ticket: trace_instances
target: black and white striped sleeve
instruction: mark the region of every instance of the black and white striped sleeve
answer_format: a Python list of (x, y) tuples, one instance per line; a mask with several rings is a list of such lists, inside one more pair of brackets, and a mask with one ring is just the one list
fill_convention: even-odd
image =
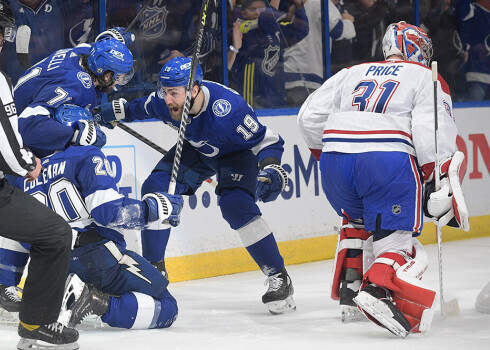
[(10, 80), (6, 74), (0, 70), (0, 170), (5, 173), (9, 174), (25, 176), (29, 172), (36, 168), (36, 162), (35, 157), (29, 149), (23, 146), (23, 142), (21, 136), (18, 131), (18, 119), (12, 92), (12, 88)]

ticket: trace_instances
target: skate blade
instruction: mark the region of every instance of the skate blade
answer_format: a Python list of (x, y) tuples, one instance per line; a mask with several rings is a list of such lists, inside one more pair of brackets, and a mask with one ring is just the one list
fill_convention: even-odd
[(341, 321), (344, 323), (356, 322), (365, 319), (365, 317), (361, 311), (356, 307), (358, 306), (341, 305)]
[(79, 344), (76, 342), (65, 344), (53, 344), (49, 343), (39, 340), (33, 339), (21, 338), (17, 346), (18, 350), (38, 349), (61, 350), (79, 350)]
[(291, 295), (284, 300), (273, 301), (266, 304), (268, 308), (270, 313), (275, 315), (287, 313), (292, 312), (296, 310), (296, 305)]
[(389, 307), (384, 303), (376, 298), (365, 292), (361, 292), (353, 299), (356, 304), (361, 307), (361, 309), (372, 317), (388, 330), (392, 333), (404, 339), (409, 333), (403, 328), (399, 325), (393, 323), (393, 314)]
[(10, 312), (4, 309), (0, 308), (0, 325), (11, 326), (18, 326), (19, 322), (18, 312)]

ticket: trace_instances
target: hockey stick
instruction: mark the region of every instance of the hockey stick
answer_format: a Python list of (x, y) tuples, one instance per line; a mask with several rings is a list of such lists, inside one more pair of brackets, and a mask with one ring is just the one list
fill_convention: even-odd
[[(456, 298), (447, 302), (444, 300), (443, 289), (442, 253), (442, 226), (440, 220), (435, 220), (436, 228), (438, 255), (439, 281), (441, 316), (444, 318), (448, 316), (455, 316), (459, 314), (459, 304)], [(434, 110), (435, 142), (435, 165), (434, 169), (435, 185), (435, 192), (441, 189), (440, 179), (438, 140), (438, 122), (437, 99), (437, 88), (438, 76), (437, 61), (432, 61), (432, 78), (434, 89)]]
[[(120, 122), (115, 122), (114, 124), (134, 137), (147, 145), (155, 150), (159, 152), (163, 155), (167, 155), (168, 151), (162, 148), (147, 138), (137, 132), (131, 128)], [(212, 186), (217, 187), (218, 183), (216, 180), (210, 179), (206, 179), (205, 181), (212, 185)]]
[(31, 34), (31, 30), (29, 26), (25, 25), (22, 25), (17, 28), (16, 43), (16, 49), (17, 57), (19, 62), (23, 68), (27, 69), (31, 67), (31, 62), (30, 64), (28, 53), (29, 55), (29, 43)]
[(127, 32), (131, 31), (130, 30), (136, 23), (142, 13), (149, 5), (152, 0), (148, 0), (145, 4), (136, 15), (135, 17), (130, 24), (126, 27), (125, 31)]
[(200, 52), (204, 30), (205, 23), (206, 23), (209, 0), (204, 0), (201, 8), (199, 26), (196, 38), (196, 45), (192, 57), (191, 70), (188, 81), (184, 106), (181, 120), (175, 154), (169, 186), (168, 193), (173, 195), (175, 193), (178, 171), (182, 153), (185, 132), (188, 122), (188, 115), (190, 108), (195, 75), (198, 62), (198, 57)]

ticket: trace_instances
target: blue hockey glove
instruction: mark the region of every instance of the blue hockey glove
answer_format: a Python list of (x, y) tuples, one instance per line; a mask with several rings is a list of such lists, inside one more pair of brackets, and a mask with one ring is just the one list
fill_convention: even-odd
[(147, 228), (156, 230), (170, 228), (170, 226), (175, 227), (179, 225), (180, 221), (180, 213), (183, 207), (184, 203), (182, 196), (178, 195), (172, 195), (162, 192), (152, 192), (154, 193), (149, 193), (142, 197), (142, 201), (146, 204), (148, 211), (147, 220), (148, 226)]
[(95, 125), (95, 122), (88, 120), (78, 120), (72, 126), (75, 130), (71, 143), (77, 146), (83, 146), (92, 145), (101, 148), (106, 144), (106, 136), (104, 132)]
[(97, 122), (101, 125), (110, 129), (113, 129), (116, 124), (115, 122), (125, 119), (126, 115), (126, 106), (127, 102), (124, 98), (120, 98), (120, 99), (105, 103), (95, 107), (92, 111), (94, 119)]
[(104, 31), (97, 36), (95, 40), (96, 41), (102, 38), (109, 37), (110, 37), (114, 38), (118, 40), (128, 47), (135, 41), (135, 37), (134, 33), (130, 32), (126, 32), (124, 27), (115, 27)]
[(286, 172), (280, 165), (272, 164), (267, 166), (259, 173), (257, 177), (256, 190), (256, 194), (259, 200), (266, 202), (274, 201), (285, 188), (288, 182), (288, 178)]

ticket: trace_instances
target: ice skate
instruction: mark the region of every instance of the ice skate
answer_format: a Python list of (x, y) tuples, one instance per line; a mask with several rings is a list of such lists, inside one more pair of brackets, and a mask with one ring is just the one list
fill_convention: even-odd
[(18, 314), (20, 309), (21, 298), (19, 297), (18, 292), (22, 290), (18, 287), (12, 286), (8, 287), (0, 284), (0, 324), (3, 325), (13, 326), (17, 326), (19, 322)]
[(156, 262), (151, 262), (151, 264), (157, 268), (157, 270), (161, 272), (164, 277), (168, 280), (169, 280), (168, 272), (167, 271), (165, 265), (165, 261), (163, 260)]
[(355, 271), (357, 270), (350, 268), (346, 268), (345, 280), (341, 281), (339, 293), (340, 301), (339, 301), (341, 312), (341, 319), (343, 323), (353, 322), (364, 319), (362, 312), (358, 309), (357, 304), (352, 300), (357, 296), (359, 289), (361, 285), (361, 280), (362, 276)]
[(18, 327), (18, 333), (21, 338), (16, 348), (20, 350), (31, 349), (45, 349), (68, 350), (75, 350), (80, 348), (77, 342), (79, 336), (78, 332), (74, 329), (63, 326), (61, 323), (57, 322), (47, 325), (41, 326), (34, 326), (26, 325), (21, 322)]
[(68, 311), (70, 312), (70, 318), (68, 324), (69, 327), (74, 327), (79, 324), (87, 317), (92, 315), (101, 316), (107, 312), (109, 306), (110, 296), (105, 293), (100, 291), (91, 284), (86, 284), (79, 298), (73, 302)]
[(0, 306), (4, 309), (10, 312), (19, 312), (20, 310), (21, 299), (19, 296), (18, 291), (22, 291), (21, 289), (15, 286), (7, 286), (0, 284)]
[(369, 285), (360, 291), (357, 296), (352, 300), (360, 307), (362, 311), (370, 320), (387, 329), (392, 333), (400, 337), (405, 338), (409, 333), (411, 329), (410, 323), (401, 312), (393, 304), (389, 294), (385, 289), (377, 287), (373, 285)]
[(271, 314), (280, 314), (290, 312), (296, 310), (296, 305), (293, 299), (294, 289), (290, 278), (285, 268), (283, 268), (279, 273), (269, 276), (264, 285), (269, 285), (267, 292), (262, 297), (262, 302), (266, 304)]

